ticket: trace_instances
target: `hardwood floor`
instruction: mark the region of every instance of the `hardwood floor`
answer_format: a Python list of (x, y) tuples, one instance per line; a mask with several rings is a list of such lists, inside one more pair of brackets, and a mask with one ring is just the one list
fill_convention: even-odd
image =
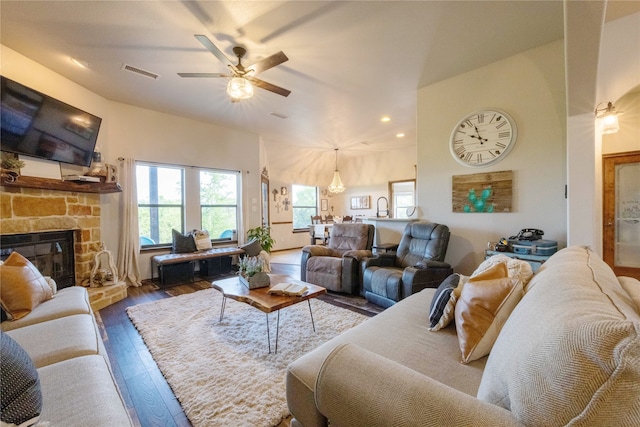
[[(165, 298), (184, 293), (194, 292), (208, 286), (206, 281), (196, 281), (195, 283), (176, 286), (166, 289), (161, 289), (148, 282), (141, 287), (128, 289), (128, 297), (101, 310), (96, 314), (115, 377), (126, 405), (135, 424), (142, 427), (153, 426), (163, 427), (182, 426), (192, 426), (156, 364), (138, 332), (126, 314), (127, 307)], [(341, 302), (335, 301), (337, 297), (328, 296), (329, 301), (373, 316), (382, 309), (362, 303), (362, 299), (354, 297), (345, 299)], [(287, 264), (272, 264), (273, 272), (299, 277), (299, 266)], [(289, 427), (289, 420), (285, 420), (277, 427)]]

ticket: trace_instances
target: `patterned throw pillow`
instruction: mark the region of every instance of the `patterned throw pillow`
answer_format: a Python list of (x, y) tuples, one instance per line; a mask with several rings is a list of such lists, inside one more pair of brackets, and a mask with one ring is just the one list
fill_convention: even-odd
[(454, 292), (460, 281), (460, 274), (454, 273), (445, 279), (438, 287), (431, 302), (429, 316), (430, 325), (429, 330), (432, 331), (436, 331), (441, 329), (449, 324), (453, 318), (454, 309), (457, 298)]
[(212, 244), (209, 232), (206, 230), (198, 230), (196, 229), (191, 232), (195, 241), (196, 247), (198, 251), (212, 249)]
[(1, 409), (0, 418), (3, 425), (11, 425), (30, 426), (38, 422), (42, 408), (42, 395), (37, 371), (33, 362), (24, 349), (17, 344), (13, 339), (4, 333), (0, 332), (0, 379), (0, 395)]
[(196, 245), (193, 235), (189, 233), (185, 235), (178, 231), (172, 228), (172, 241), (173, 239), (172, 249), (173, 253), (190, 253), (198, 251)]

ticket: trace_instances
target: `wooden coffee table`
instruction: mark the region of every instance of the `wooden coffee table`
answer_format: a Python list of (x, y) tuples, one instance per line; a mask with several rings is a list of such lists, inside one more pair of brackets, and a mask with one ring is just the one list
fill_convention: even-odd
[(218, 290), (223, 294), (223, 298), (219, 320), (222, 321), (223, 319), (227, 298), (248, 304), (258, 309), (266, 314), (267, 336), (269, 353), (271, 353), (269, 322), (268, 314), (275, 311), (277, 312), (275, 352), (277, 355), (279, 327), (279, 311), (284, 308), (304, 301), (308, 302), (312, 325), (315, 333), (315, 325), (310, 303), (310, 299), (315, 298), (327, 292), (325, 288), (298, 280), (286, 275), (276, 274), (269, 274), (271, 285), (273, 285), (284, 282), (306, 285), (308, 289), (302, 296), (295, 296), (272, 295), (268, 293), (269, 287), (250, 289), (240, 283), (237, 277), (214, 281), (211, 286)]

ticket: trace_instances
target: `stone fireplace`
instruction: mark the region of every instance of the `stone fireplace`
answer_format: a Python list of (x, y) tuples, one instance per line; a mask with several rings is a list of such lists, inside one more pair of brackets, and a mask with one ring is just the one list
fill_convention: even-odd
[[(69, 240), (75, 254), (72, 268), (66, 268), (66, 272), (72, 270), (71, 277), (62, 278), (61, 287), (87, 284), (96, 255), (101, 249), (101, 217), (100, 194), (120, 192), (121, 188), (118, 183), (78, 183), (51, 179), (22, 176), (17, 179), (7, 179), (3, 172), (0, 190), (1, 203), (0, 218), (0, 246), (6, 247), (17, 240), (36, 238), (36, 244), (31, 244), (32, 258), (46, 266), (50, 262), (55, 264), (63, 259), (57, 253), (59, 249), (63, 249), (63, 243), (50, 242), (40, 246), (37, 239), (48, 238), (53, 235), (57, 238), (59, 232), (71, 236)], [(127, 297), (127, 284), (123, 280), (113, 285), (88, 289), (90, 304), (95, 312)], [(36, 252), (46, 249), (47, 245), (54, 253), (47, 257), (38, 259)], [(56, 264), (53, 269), (65, 270)]]
[(10, 256), (12, 252), (17, 252), (29, 260), (45, 276), (52, 277), (56, 283), (59, 290), (76, 284), (75, 271), (74, 243), (75, 243), (74, 230), (66, 231), (50, 231), (20, 234), (7, 234), (2, 236), (0, 240), (0, 259), (5, 260)]
[(94, 256), (100, 249), (100, 194), (29, 188), (18, 188), (3, 186), (1, 195), (0, 228), (0, 240), (10, 240), (9, 235), (37, 233), (48, 231), (73, 231), (74, 238), (75, 264), (75, 284), (80, 285), (84, 280), (89, 278)]

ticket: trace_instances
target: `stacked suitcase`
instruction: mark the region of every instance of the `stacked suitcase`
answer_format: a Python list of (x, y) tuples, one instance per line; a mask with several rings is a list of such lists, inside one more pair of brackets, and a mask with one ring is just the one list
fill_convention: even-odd
[(557, 241), (541, 239), (535, 240), (525, 240), (509, 239), (508, 241), (512, 249), (513, 253), (523, 254), (538, 255), (549, 256), (553, 254), (557, 251), (558, 247)]

